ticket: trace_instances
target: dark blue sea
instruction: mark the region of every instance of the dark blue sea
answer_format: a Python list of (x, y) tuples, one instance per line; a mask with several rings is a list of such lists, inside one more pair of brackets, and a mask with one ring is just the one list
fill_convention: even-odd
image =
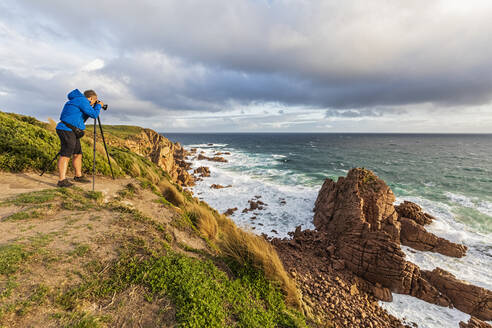
[[(240, 208), (232, 217), (238, 224), (255, 232), (284, 237), (299, 224), (304, 228), (312, 228), (312, 209), (318, 192), (325, 178), (336, 179), (340, 176), (345, 176), (349, 169), (355, 167), (364, 167), (373, 171), (391, 187), (397, 198), (397, 204), (404, 199), (416, 202), (428, 212), (438, 218), (427, 229), (440, 236), (469, 246), (468, 255), (461, 259), (450, 258), (437, 254), (416, 251), (404, 248), (408, 258), (425, 269), (432, 269), (438, 266), (450, 271), (458, 277), (492, 290), (492, 135), (418, 134), (193, 134), (162, 133), (171, 140), (179, 142), (186, 148), (196, 148), (208, 156), (221, 152), (230, 152), (227, 164), (205, 161), (194, 161), (194, 167), (203, 165), (211, 168), (211, 177), (199, 182), (193, 189), (195, 194), (220, 211), (236, 207)], [(393, 314), (418, 323), (420, 327), (436, 327), (457, 326), (457, 320), (469, 317), (459, 311), (430, 305), (407, 296), (395, 295), (395, 302), (383, 304)], [(263, 210), (252, 213), (240, 212), (254, 196), (260, 196), (267, 205)], [(225, 189), (209, 189), (212, 183), (233, 186)], [(417, 310), (421, 306), (432, 309), (425, 312)]]

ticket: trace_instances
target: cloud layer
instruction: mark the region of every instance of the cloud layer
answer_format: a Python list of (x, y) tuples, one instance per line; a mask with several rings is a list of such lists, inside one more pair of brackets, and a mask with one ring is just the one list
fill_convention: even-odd
[[(320, 131), (378, 129), (385, 120), (400, 121), (417, 116), (431, 131), (445, 115), (456, 132), (477, 131), (473, 124), (458, 119), (480, 114), (479, 130), (486, 133), (492, 121), (491, 115), (482, 111), (492, 102), (492, 44), (488, 35), (492, 28), (492, 4), (488, 1), (423, 0), (411, 1), (304, 1), (300, 0), (198, 1), (179, 0), (155, 1), (87, 1), (76, 6), (66, 1), (7, 1), (0, 8), (0, 54), (3, 60), (0, 64), (0, 107), (6, 110), (56, 116), (66, 93), (74, 87), (96, 89), (119, 113), (108, 111), (109, 120), (146, 122), (167, 119), (170, 130), (228, 130), (250, 126), (250, 130), (261, 129), (295, 131), (299, 129)], [(405, 125), (419, 133), (422, 126), (409, 122), (396, 127), (405, 131)], [(235, 127), (231, 115), (244, 122)], [(200, 125), (200, 117), (208, 122), (208, 128)], [(371, 125), (356, 123), (368, 119)], [(313, 115), (307, 121), (301, 115)]]

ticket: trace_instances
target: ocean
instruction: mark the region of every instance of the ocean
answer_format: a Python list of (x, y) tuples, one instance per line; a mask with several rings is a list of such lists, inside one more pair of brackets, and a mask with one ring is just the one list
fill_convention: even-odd
[[(397, 198), (396, 204), (404, 200), (410, 200), (422, 206), (424, 210), (438, 219), (426, 228), (439, 236), (468, 246), (469, 250), (465, 258), (457, 259), (403, 247), (408, 259), (424, 269), (443, 268), (459, 278), (492, 290), (492, 135), (422, 134), (285, 134), (281, 133), (229, 134), (191, 134), (163, 133), (170, 140), (179, 142), (187, 149), (196, 148), (207, 156), (211, 156), (217, 152), (231, 152), (224, 156), (229, 162), (194, 161), (193, 167), (208, 166), (211, 171), (211, 177), (199, 182), (192, 189), (196, 196), (202, 199), (221, 212), (234, 207), (239, 209), (230, 217), (240, 226), (273, 236), (284, 237), (297, 226), (312, 229), (313, 208), (319, 189), (326, 178), (336, 179), (340, 176), (345, 176), (349, 169), (355, 167), (364, 167), (373, 171), (391, 187)], [(457, 310), (432, 305), (409, 296), (394, 294), (394, 302), (380, 304), (391, 313), (407, 322), (414, 322), (424, 328), (457, 327), (460, 320), (468, 321), (469, 316)], [(268, 205), (262, 210), (242, 214), (242, 209), (249, 207), (248, 201), (257, 196)], [(233, 186), (225, 189), (209, 189), (212, 183)]]

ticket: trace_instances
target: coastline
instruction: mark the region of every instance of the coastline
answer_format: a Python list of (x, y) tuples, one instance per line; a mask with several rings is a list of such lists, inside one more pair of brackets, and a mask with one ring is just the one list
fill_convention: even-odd
[[(0, 287), (8, 289), (0, 300), (0, 320), (30, 322), (39, 308), (43, 314), (56, 309), (64, 314), (59, 317), (43, 317), (42, 320), (76, 321), (103, 320), (105, 314), (115, 320), (125, 320), (113, 307), (115, 297), (127, 297), (117, 289), (113, 295), (104, 293), (97, 297), (79, 292), (80, 282), (59, 287), (56, 279), (63, 279), (65, 274), (55, 271), (53, 285), (44, 286), (46, 277), (40, 276), (26, 286), (43, 293), (41, 301), (20, 303), (33, 290), (17, 288), (16, 281), (27, 279), (24, 275), (37, 265), (31, 247), (40, 247), (31, 240), (45, 222), (49, 222), (52, 236), (44, 241), (40, 249), (59, 255), (52, 260), (58, 264), (61, 257), (55, 245), (71, 243), (65, 236), (69, 229), (76, 234), (90, 235), (90, 231), (113, 230), (123, 221), (122, 229), (109, 244), (102, 234), (86, 239), (84, 243), (65, 246), (70, 252), (69, 260), (78, 255), (83, 263), (90, 262), (95, 250), (114, 244), (117, 253), (125, 254), (126, 250), (139, 260), (133, 264), (124, 261), (124, 271), (130, 264), (140, 273), (124, 281), (110, 282), (110, 277), (121, 270), (116, 264), (123, 260), (120, 256), (97, 258), (106, 273), (101, 281), (108, 283), (114, 288), (121, 288), (129, 283), (139, 285), (139, 295), (145, 297), (146, 283), (158, 283), (137, 278), (154, 269), (145, 263), (168, 263), (175, 251), (184, 255), (183, 261), (191, 265), (203, 281), (199, 284), (188, 281), (186, 277), (173, 281), (179, 288), (169, 292), (170, 301), (178, 312), (183, 308), (179, 300), (186, 294), (192, 303), (198, 301), (187, 292), (199, 286), (220, 283), (217, 287), (226, 291), (241, 278), (252, 274), (267, 279), (256, 286), (274, 286), (278, 288), (259, 291), (260, 317), (237, 317), (241, 307), (227, 310), (227, 303), (217, 302), (219, 317), (212, 317), (222, 326), (226, 320), (258, 320), (267, 308), (275, 313), (267, 327), (274, 327), (280, 322), (289, 327), (304, 327), (303, 319), (311, 327), (402, 327), (414, 324), (394, 317), (379, 304), (379, 299), (389, 300), (395, 287), (393, 279), (377, 281), (358, 272), (351, 259), (359, 257), (359, 251), (342, 251), (358, 242), (347, 242), (344, 238), (359, 232), (341, 230), (339, 236), (329, 234), (333, 229), (319, 221), (307, 226), (307, 216), (298, 217), (299, 222), (291, 221), (282, 229), (273, 221), (271, 226), (263, 225), (270, 235), (245, 227), (241, 228), (221, 212), (239, 213), (260, 228), (263, 213), (278, 214), (280, 209), (290, 217), (297, 215), (292, 206), (303, 212), (310, 211), (313, 203), (320, 204), (315, 215), (330, 216), (330, 202), (322, 201), (329, 193), (310, 188), (312, 195), (297, 203), (298, 197), (291, 189), (279, 188), (272, 190), (275, 195), (270, 199), (260, 192), (247, 194), (242, 205), (218, 212), (213, 207), (193, 196), (187, 189), (206, 186), (203, 191), (217, 194), (231, 192), (238, 196), (237, 184), (213, 180), (218, 166), (229, 164), (228, 157), (238, 155), (225, 150), (209, 153), (186, 149), (151, 130), (137, 127), (105, 126), (111, 156), (118, 179), (112, 183), (102, 177), (108, 174), (101, 147), (97, 147), (98, 177), (104, 180), (108, 189), (94, 194), (78, 188), (66, 191), (45, 184), (32, 173), (6, 173), (6, 187), (13, 193), (2, 196), (2, 228), (30, 238), (19, 243), (17, 237), (5, 240), (0, 258), (12, 258), (14, 270), (1, 271), (13, 284)], [(8, 171), (29, 172), (39, 170), (54, 150), (56, 143), (49, 125), (28, 117), (0, 113), (6, 127), (17, 133), (4, 134), (3, 142), (13, 148), (0, 154)], [(421, 223), (415, 226), (401, 215), (393, 213), (390, 222), (383, 216), (368, 217), (386, 228), (376, 233), (384, 237), (384, 245), (396, 248), (398, 257), (389, 257), (392, 261), (412, 267), (412, 275), (437, 287), (442, 279), (439, 272), (422, 271), (406, 262), (400, 244), (406, 244), (416, 235), (398, 227), (405, 222), (428, 238), (412, 247), (425, 247), (430, 242), (442, 252), (460, 255), (463, 250), (459, 245), (442, 240), (427, 232)], [(458, 305), (453, 297), (432, 287), (424, 294), (425, 289), (408, 289), (406, 293), (429, 300), (428, 295), (439, 304)], [(345, 221), (364, 228), (356, 221), (370, 214), (355, 211), (356, 216), (343, 212), (339, 213), (337, 227), (343, 227)], [(229, 278), (217, 282), (204, 272), (206, 260), (212, 260), (214, 271)], [(99, 217), (102, 212), (104, 220), (72, 226), (72, 216)], [(26, 134), (34, 140), (26, 146), (39, 157), (23, 156), (26, 151), (16, 139)], [(198, 166), (188, 160), (194, 156), (202, 162), (217, 164), (213, 169)], [(276, 153), (267, 157), (272, 161), (290, 163), (286, 156)], [(75, 293), (69, 307), (56, 296)], [(248, 286), (240, 287), (242, 301), (248, 300)], [(84, 306), (81, 313), (74, 304), (92, 302), (95, 308)], [(340, 175), (367, 172), (343, 168)], [(83, 281), (95, 272), (83, 266)], [(172, 278), (174, 267), (156, 276)], [(245, 162), (263, 164), (262, 159), (246, 157)], [(215, 299), (212, 290), (204, 290), (203, 298)], [(181, 322), (189, 317), (171, 316), (170, 322)], [(385, 186), (384, 182), (369, 174), (367, 181), (379, 181), (377, 185)], [(230, 261), (247, 267), (250, 273), (239, 270)], [(42, 137), (46, 145), (38, 149), (36, 139)], [(368, 195), (358, 192), (355, 201), (359, 202)], [(250, 186), (259, 185), (258, 180), (248, 177)], [(15, 186), (19, 184), (32, 185), (24, 191)], [(459, 281), (445, 276), (453, 284), (463, 287)], [(149, 310), (149, 304), (141, 303), (139, 310)], [(89, 140), (83, 140), (86, 151), (91, 148)], [(396, 267), (388, 266), (396, 275), (402, 272)], [(393, 200), (388, 202), (385, 212), (393, 207)], [(346, 207), (343, 196), (336, 203)], [(149, 315), (157, 320), (160, 313), (153, 312)], [(412, 220), (423, 215), (419, 209)], [(89, 172), (88, 162), (84, 162), (84, 171)], [(179, 289), (185, 283), (192, 283), (186, 289)], [(19, 311), (23, 304), (29, 304), (29, 308)], [(349, 189), (357, 185), (353, 177)], [(368, 189), (378, 200), (377, 191)], [(197, 314), (201, 319), (209, 310)], [(487, 315), (472, 309), (477, 316)], [(10, 252), (21, 252), (13, 258)], [(268, 305), (272, 298), (276, 300), (274, 305)], [(42, 256), (44, 262), (52, 257)], [(370, 260), (363, 266), (375, 264)], [(33, 187), (33, 180), (41, 184)], [(380, 254), (392, 254), (384, 250)], [(380, 266), (371, 267), (379, 271)]]
[[(201, 154), (205, 154), (204, 149), (208, 148), (211, 150), (208, 152), (206, 152), (206, 155), (212, 157), (213, 153), (218, 153), (226, 151), (230, 151), (231, 147), (227, 147), (221, 148), (225, 145), (218, 144), (220, 145), (204, 144), (200, 145), (194, 144), (191, 147), (196, 148), (202, 146), (205, 148), (198, 148), (197, 153), (204, 152)], [(465, 314), (457, 310), (453, 310), (441, 307), (437, 307), (436, 310), (442, 309), (444, 316), (451, 316), (457, 319), (453, 324), (457, 326), (459, 321), (466, 321), (470, 318)], [(212, 178), (208, 177), (203, 178), (208, 180), (208, 184), (218, 184), (218, 181), (214, 179), (214, 171), (219, 170), (224, 170), (228, 164), (221, 161), (216, 163), (210, 162), (210, 168), (212, 172)], [(400, 308), (403, 307), (405, 302), (412, 301), (412, 297), (408, 297), (403, 295), (395, 294), (396, 298), (395, 302), (402, 304)], [(394, 315), (401, 317), (399, 318), (404, 318), (404, 315), (398, 313), (390, 306), (385, 306), (385, 304), (380, 302), (379, 305), (383, 308), (389, 311)], [(206, 192), (214, 193), (218, 193), (222, 192), (222, 189), (218, 190), (208, 189), (202, 186), (198, 195), (200, 198)], [(279, 251), (279, 253), (284, 262), (285, 267), (289, 267), (285, 258), (289, 256), (284, 253), (286, 252)], [(206, 161), (202, 161), (194, 162), (192, 165), (193, 168), (196, 168), (205, 165)], [(270, 236), (263, 235), (270, 240), (273, 237), (278, 237), (278, 233), (266, 233)], [(424, 306), (425, 302), (423, 303), (420, 301), (415, 301), (416, 303), (420, 303), (419, 307), (420, 306)], [(265, 212), (259, 211), (255, 216), (262, 216), (260, 215)], [(210, 197), (202, 197), (208, 201), (212, 198)], [(406, 311), (405, 316), (406, 318), (411, 317)], [(405, 321), (408, 325), (414, 324), (410, 321)], [(415, 253), (414, 251), (410, 251), (406, 250), (405, 253)], [(242, 208), (238, 208), (236, 213), (241, 212)], [(306, 224), (305, 219), (302, 221), (305, 226)], [(224, 156), (224, 158), (228, 159), (228, 156)], [(254, 197), (252, 196), (249, 198), (254, 199)], [(265, 232), (261, 232), (262, 236)], [(322, 299), (323, 297), (316, 295)], [(343, 323), (343, 319), (339, 322)], [(225, 182), (230, 183), (230, 180)], [(428, 306), (433, 307), (433, 304)], [(344, 285), (350, 285), (348, 284), (344, 283)], [(252, 223), (257, 220), (253, 220)], [(310, 290), (309, 293), (313, 293)], [(185, 144), (185, 149), (187, 146)], [(333, 287), (330, 288), (333, 289)]]

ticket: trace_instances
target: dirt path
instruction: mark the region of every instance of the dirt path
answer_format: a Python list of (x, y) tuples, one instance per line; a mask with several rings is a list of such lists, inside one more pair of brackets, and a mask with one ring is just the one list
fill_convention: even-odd
[[(39, 174), (30, 172), (22, 173), (14, 173), (0, 172), (0, 200), (14, 196), (22, 193), (41, 190), (49, 188), (57, 188), (58, 177), (55, 175), (47, 173), (41, 177)], [(131, 178), (120, 178), (113, 180), (110, 178), (100, 176), (96, 176), (95, 190), (102, 192), (105, 198), (110, 197), (129, 183), (136, 180)], [(75, 183), (75, 185), (85, 190), (92, 190), (92, 182), (87, 184)]]

